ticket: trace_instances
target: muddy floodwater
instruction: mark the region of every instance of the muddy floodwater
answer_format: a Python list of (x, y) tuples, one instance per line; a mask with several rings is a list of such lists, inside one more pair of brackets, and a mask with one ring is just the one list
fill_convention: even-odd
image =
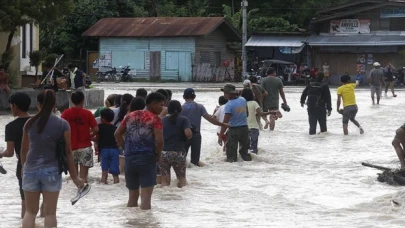
[[(90, 171), (91, 192), (74, 206), (70, 205), (70, 200), (76, 193), (75, 185), (65, 177), (60, 195), (57, 214), (59, 227), (257, 227), (405, 227), (405, 188), (380, 183), (376, 181), (377, 170), (361, 166), (361, 162), (365, 161), (374, 164), (395, 168), (400, 166), (391, 144), (396, 129), (405, 122), (405, 93), (403, 89), (397, 89), (398, 98), (382, 98), (380, 106), (372, 106), (368, 88), (360, 88), (356, 93), (359, 110), (357, 119), (366, 132), (362, 136), (353, 124), (349, 125), (349, 136), (343, 136), (341, 119), (341, 115), (336, 112), (336, 89), (332, 89), (333, 114), (328, 119), (328, 133), (314, 136), (308, 136), (308, 121), (306, 109), (300, 107), (300, 98), (303, 88), (291, 87), (285, 89), (287, 99), (292, 111), (284, 114), (283, 118), (277, 121), (275, 132), (261, 131), (259, 139), (259, 155), (253, 155), (253, 162), (226, 163), (224, 154), (216, 142), (216, 127), (203, 120), (202, 125), (202, 161), (206, 163), (205, 168), (192, 167), (187, 170), (188, 187), (177, 189), (174, 181), (171, 187), (162, 188), (157, 186), (153, 194), (152, 211), (142, 211), (137, 208), (126, 208), (128, 195), (123, 176), (119, 185), (100, 185), (101, 169), (99, 162)], [(110, 84), (96, 84), (96, 87), (105, 89), (105, 96), (114, 93), (134, 93), (138, 87), (144, 87), (151, 91), (160, 87), (174, 89), (173, 99), (183, 101), (181, 91), (187, 87), (195, 87), (197, 96), (196, 101), (204, 105), (209, 113), (212, 113), (221, 93), (217, 88), (222, 85), (204, 84)], [(0, 227), (21, 227), (18, 184), (15, 174), (16, 158), (0, 159), (8, 173), (0, 176)], [(4, 140), (4, 125), (14, 118), (9, 115), (1, 115), (0, 120), (0, 138)], [(393, 199), (400, 203), (399, 207), (391, 204)], [(37, 219), (38, 228), (42, 226), (43, 220)], [(0, 146), (6, 146), (1, 141)]]

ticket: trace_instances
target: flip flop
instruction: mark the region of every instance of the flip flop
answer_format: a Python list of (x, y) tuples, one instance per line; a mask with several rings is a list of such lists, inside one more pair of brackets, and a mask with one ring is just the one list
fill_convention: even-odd
[(77, 195), (73, 198), (71, 200), (72, 205), (75, 205), (79, 200), (80, 199), (86, 195), (88, 194), (91, 189), (91, 185), (90, 184), (86, 184), (80, 189), (78, 189)]
[(6, 174), (7, 172), (3, 167), (1, 163), (0, 164), (0, 173), (2, 174)]

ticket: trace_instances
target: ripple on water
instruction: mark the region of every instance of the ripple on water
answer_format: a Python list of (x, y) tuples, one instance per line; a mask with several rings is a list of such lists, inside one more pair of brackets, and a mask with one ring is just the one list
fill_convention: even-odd
[[(206, 163), (205, 167), (188, 167), (187, 172), (188, 186), (179, 190), (174, 179), (170, 187), (155, 187), (152, 203), (153, 210), (145, 212), (137, 208), (126, 208), (128, 193), (123, 176), (119, 176), (121, 183), (114, 185), (99, 185), (101, 174), (99, 163), (90, 170), (89, 182), (93, 185), (91, 192), (72, 207), (70, 200), (77, 192), (71, 180), (64, 178), (58, 206), (58, 223), (62, 227), (234, 227), (404, 227), (405, 223), (404, 209), (405, 193), (400, 187), (393, 187), (376, 181), (377, 170), (361, 166), (363, 161), (394, 168), (398, 166), (395, 153), (392, 148), (391, 142), (397, 128), (403, 124), (402, 116), (405, 105), (400, 99), (382, 99), (383, 106), (370, 106), (369, 90), (360, 90), (356, 92), (359, 107), (358, 120), (366, 132), (363, 136), (351, 123), (349, 127), (350, 137), (342, 136), (341, 116), (334, 111), (328, 119), (328, 133), (312, 136), (308, 135), (308, 123), (306, 109), (300, 107), (299, 100), (302, 88), (286, 88), (286, 95), (292, 111), (277, 122), (275, 132), (261, 131), (259, 141), (259, 155), (252, 155), (254, 161), (250, 162), (225, 163), (226, 157), (221, 147), (217, 145), (216, 127), (203, 120), (202, 133), (202, 160)], [(10, 173), (0, 176), (3, 189), (0, 199), (0, 218), (3, 227), (19, 227), (21, 222), (19, 216), (20, 204), (17, 181), (14, 174), (16, 158), (0, 160)], [(217, 98), (222, 94), (212, 87), (211, 92), (197, 92), (197, 101), (205, 105), (209, 114), (214, 110)], [(134, 92), (139, 84), (124, 85), (100, 84), (106, 91), (105, 96), (112, 93)], [(4, 138), (4, 125), (13, 118), (9, 116), (3, 116), (0, 120), (0, 136)], [(173, 99), (182, 100), (182, 89), (191, 85), (183, 85), (174, 90)], [(175, 88), (174, 84), (165, 84), (165, 88)], [(401, 206), (393, 206), (391, 200), (399, 202)], [(397, 92), (401, 98), (405, 93), (401, 90)], [(44, 221), (39, 218), (37, 225)]]

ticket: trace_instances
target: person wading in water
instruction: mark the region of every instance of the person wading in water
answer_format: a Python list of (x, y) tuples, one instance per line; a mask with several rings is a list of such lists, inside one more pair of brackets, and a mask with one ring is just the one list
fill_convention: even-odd
[(308, 112), (309, 124), (310, 125), (309, 134), (312, 135), (316, 134), (317, 123), (319, 122), (321, 132), (327, 132), (327, 120), (326, 115), (330, 116), (332, 111), (331, 102), (331, 96), (329, 88), (327, 84), (323, 82), (324, 78), (324, 74), (320, 72), (317, 76), (316, 82), (311, 82), (304, 90), (301, 97), (301, 105), (303, 108), (306, 100), (307, 99)]

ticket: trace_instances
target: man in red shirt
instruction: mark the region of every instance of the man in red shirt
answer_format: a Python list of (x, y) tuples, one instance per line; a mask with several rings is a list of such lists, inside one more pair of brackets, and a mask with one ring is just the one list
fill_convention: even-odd
[[(93, 115), (90, 111), (83, 108), (84, 104), (84, 95), (82, 91), (77, 91), (71, 94), (71, 100), (74, 105), (74, 107), (68, 109), (63, 112), (61, 117), (66, 120), (70, 124), (71, 132), (71, 143), (76, 169), (82, 179), (87, 183), (88, 169), (94, 166), (92, 144), (91, 140), (93, 136), (97, 134), (99, 130), (98, 125)], [(80, 164), (80, 173), (78, 168)]]

